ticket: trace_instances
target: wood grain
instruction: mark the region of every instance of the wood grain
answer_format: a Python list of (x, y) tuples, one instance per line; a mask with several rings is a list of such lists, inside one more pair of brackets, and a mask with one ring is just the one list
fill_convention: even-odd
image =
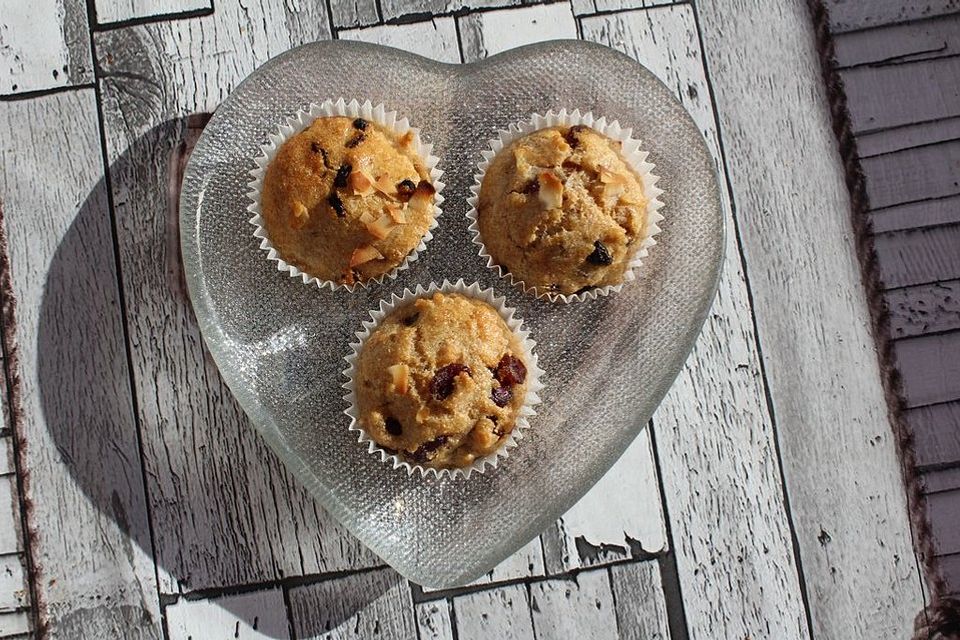
[(888, 289), (932, 283), (937, 281), (955, 279), (960, 273), (960, 253), (957, 249), (960, 244), (960, 224), (949, 225), (879, 234), (874, 237), (874, 246), (879, 260), (880, 274), (883, 284)]
[(416, 608), (416, 617), (419, 640), (454, 640), (452, 624), (450, 614), (450, 604), (446, 599), (418, 604)]
[(380, 20), (377, 8), (377, 0), (330, 0), (328, 4), (335, 27), (340, 28), (348, 28), (376, 24)]
[(954, 463), (960, 459), (960, 401), (953, 401), (934, 405), (914, 408), (906, 411), (904, 415), (914, 434), (918, 460), (918, 465), (922, 468)]
[(580, 572), (575, 578), (535, 582), (529, 586), (531, 615), (534, 629), (534, 637), (538, 640), (566, 640), (570, 638), (590, 638), (594, 640), (616, 640), (619, 636), (614, 602), (608, 574), (606, 569)]
[[(960, 585), (960, 554), (954, 554), (949, 556), (941, 557), (937, 559), (940, 571), (944, 577), (947, 584), (952, 585)], [(952, 595), (956, 596), (960, 596), (960, 589), (954, 589)]]
[(408, 583), (391, 569), (381, 569), (291, 589), (289, 593), (291, 619), (296, 638), (322, 637), (326, 640), (365, 640), (372, 637), (395, 638), (415, 638), (416, 634), (413, 608)]
[(899, 338), (956, 330), (960, 329), (960, 280), (947, 280), (930, 284), (902, 288), (887, 292), (886, 299), (889, 311), (890, 328), (892, 337)]
[(903, 371), (910, 371), (909, 375), (903, 375), (903, 393), (907, 407), (916, 407), (929, 404), (947, 402), (960, 399), (960, 331), (941, 334), (925, 335), (895, 341), (893, 346), (898, 368)]
[(946, 198), (922, 201), (890, 207), (869, 213), (874, 233), (911, 229), (946, 224), (960, 223), (960, 196), (952, 196)]
[(469, 594), (453, 599), (453, 607), (456, 623), (456, 639), (461, 640), (484, 640), (488, 638), (497, 638), (501, 640), (536, 640), (533, 630), (527, 586), (521, 584), (517, 584)]
[(271, 589), (198, 601), (182, 599), (164, 609), (168, 632), (167, 640), (233, 640), (239, 638), (243, 640), (283, 640), (289, 638), (287, 614), (282, 589)]
[(935, 493), (960, 489), (960, 465), (957, 466), (923, 472), (922, 476), (924, 491), (925, 494)]
[(960, 182), (956, 179), (960, 168), (960, 139), (906, 150), (881, 156), (862, 159), (861, 164), (867, 178), (866, 185), (871, 208), (875, 209), (912, 202), (960, 195)]
[[(737, 237), (731, 231), (717, 301), (685, 367), (653, 418), (668, 511), (680, 515), (671, 524), (690, 637), (755, 637), (807, 638), (801, 592), (788, 526), (771, 421), (768, 414), (746, 283), (738, 258)], [(702, 129), (718, 165), (722, 167), (716, 126), (703, 67), (694, 15), (690, 6), (674, 6), (582, 20), (584, 37), (612, 46), (641, 61), (672, 88)], [(726, 598), (727, 584), (736, 584), (743, 598)], [(728, 228), (733, 230), (730, 202), (723, 196)]]
[(960, 51), (960, 15), (945, 15), (938, 19), (894, 25), (852, 33), (839, 34), (834, 40), (836, 60), (840, 68), (862, 65), (881, 65), (932, 59), (957, 55)]
[[(0, 104), (0, 129), (8, 132), (0, 141), (4, 169), (0, 174), (0, 198), (4, 203), (14, 292), (18, 300), (18, 339), (26, 462), (31, 472), (31, 499), (36, 532), (33, 553), (51, 633), (59, 637), (160, 637), (159, 606), (124, 342), (106, 189), (102, 180), (101, 149), (93, 90), (89, 89)], [(48, 179), (52, 167), (57, 178)]]
[(862, 133), (857, 136), (858, 153), (861, 158), (865, 158), (922, 146), (951, 141), (960, 138), (960, 117), (955, 117), (913, 124), (867, 133)]
[(609, 13), (634, 9), (647, 8), (661, 5), (670, 4), (676, 0), (572, 0), (571, 4), (575, 15), (580, 16), (588, 15), (600, 12)]
[(668, 624), (668, 615), (661, 582), (660, 569), (655, 561), (633, 563), (623, 563), (609, 567), (610, 578), (616, 609), (617, 626), (622, 640), (669, 640), (671, 636)]
[(28, 2), (5, 0), (0, 7), (0, 96), (76, 85), (90, 82), (93, 77), (87, 14), (84, 0), (32, 0)]
[(514, 47), (552, 39), (577, 38), (576, 22), (570, 5), (566, 3), (553, 4), (472, 14), (458, 18), (462, 43), (463, 62), (470, 62), (484, 58)]
[[(763, 361), (807, 593), (813, 637), (907, 637), (912, 620), (922, 605), (922, 589), (916, 568), (898, 459), (886, 410), (849, 219), (849, 202), (833, 137), (806, 2), (772, 4), (758, 0), (715, 0), (698, 3), (698, 16), (716, 104), (745, 262), (749, 273), (758, 336), (763, 349)], [(813, 180), (817, 189), (803, 188)], [(749, 534), (731, 538), (749, 540)]]
[(444, 14), (474, 9), (512, 6), (521, 4), (521, 0), (380, 0), (381, 9), (384, 21), (414, 21), (418, 18), (422, 19)]
[(250, 425), (205, 352), (181, 278), (175, 190), (170, 184), (174, 156), (185, 136), (187, 114), (211, 110), (257, 65), (289, 47), (328, 36), (322, 4), (304, 3), (298, 11), (273, 3), (254, 3), (244, 8), (225, 2), (212, 16), (126, 28), (98, 34), (98, 51), (110, 53), (102, 58), (104, 115), (118, 223), (119, 258), (123, 270), (135, 383), (152, 512), (156, 527), (156, 550), (162, 590), (168, 592), (254, 583), (286, 577), (372, 566), (380, 562), (311, 499)]
[(855, 0), (826, 0), (824, 4), (828, 7), (832, 33), (838, 33), (879, 26), (894, 23), (901, 23), (913, 20), (919, 20), (947, 14), (960, 10), (960, 0), (872, 0), (866, 3)]
[(0, 476), (0, 555), (16, 554), (23, 550), (20, 532), (20, 507), (15, 474)]
[(451, 17), (445, 17), (423, 22), (400, 25), (389, 25), (342, 31), (338, 35), (339, 39), (358, 40), (374, 43), (401, 49), (443, 62), (460, 63), (460, 52), (458, 48), (455, 19)]
[[(960, 58), (952, 57), (933, 60), (874, 67), (868, 66), (841, 71), (850, 112), (851, 123), (855, 133), (871, 131), (960, 115)], [(883, 100), (875, 99), (882, 94)]]
[(199, 12), (213, 10), (212, 0), (95, 0), (96, 18), (98, 24), (102, 25), (120, 21), (165, 18), (175, 17), (179, 14), (193, 14)]
[(927, 513), (930, 524), (935, 550), (938, 555), (947, 555), (960, 553), (960, 511), (956, 510), (956, 505), (960, 499), (960, 488), (926, 495)]

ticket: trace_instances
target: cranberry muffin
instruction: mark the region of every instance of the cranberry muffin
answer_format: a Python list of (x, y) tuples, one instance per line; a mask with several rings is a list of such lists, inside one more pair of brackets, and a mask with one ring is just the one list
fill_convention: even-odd
[(414, 148), (412, 131), (401, 135), (374, 122), (360, 118), (322, 117), (283, 143), (265, 173), (261, 195), (261, 212), (267, 236), (282, 258), (302, 271), (321, 280), (352, 284), (379, 277), (400, 265), (411, 251), (417, 246), (433, 222), (435, 190), (429, 179), (429, 169)]
[(381, 447), (416, 465), (435, 468), (455, 468), (469, 466), (474, 460), (495, 453), (516, 425), (527, 391), (527, 368), (521, 342), (494, 308), (482, 301), (462, 295), (437, 292), (396, 309), (381, 321), (365, 342), (358, 357), (355, 384), (358, 424)]
[(620, 143), (589, 127), (579, 125), (544, 128), (514, 140), (496, 155), (485, 172), (478, 198), (477, 221), (481, 239), (493, 261), (529, 287), (548, 292), (573, 294), (594, 288), (622, 283), (625, 271), (644, 238), (647, 220), (643, 181), (621, 154)]

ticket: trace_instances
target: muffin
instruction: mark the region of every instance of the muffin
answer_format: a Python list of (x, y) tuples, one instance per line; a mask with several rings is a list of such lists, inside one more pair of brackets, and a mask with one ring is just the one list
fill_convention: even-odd
[(569, 295), (623, 282), (626, 270), (645, 237), (647, 226), (647, 201), (642, 180), (623, 156), (620, 143), (586, 125), (547, 127), (518, 138), (506, 145), (491, 161), (480, 186), (476, 216), (481, 240), (493, 261), (527, 286), (543, 291)]
[(363, 344), (356, 365), (355, 390), (358, 425), (381, 447), (412, 464), (440, 469), (468, 467), (477, 459), (493, 454), (504, 442), (517, 423), (527, 392), (527, 364), (521, 342), (496, 310), (484, 301), (458, 294), (436, 292), (395, 309), (380, 322)]
[(285, 141), (267, 168), (261, 192), (261, 214), (266, 235), (282, 259), (317, 279), (349, 285), (376, 278), (398, 267), (412, 250), (417, 247), (433, 221), (435, 191), (428, 168), (415, 149), (413, 131), (401, 135), (370, 120), (338, 116), (317, 118), (309, 127)]

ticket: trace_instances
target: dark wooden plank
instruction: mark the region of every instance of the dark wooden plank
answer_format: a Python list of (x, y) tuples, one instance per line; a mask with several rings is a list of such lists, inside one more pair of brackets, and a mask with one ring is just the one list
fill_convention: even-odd
[(927, 200), (893, 206), (868, 213), (872, 225), (874, 233), (921, 228), (925, 227), (955, 223), (960, 223), (960, 195), (941, 199)]
[(901, 338), (960, 329), (960, 280), (951, 280), (912, 287), (908, 287), (887, 292), (885, 298), (888, 306), (891, 334), (894, 338)]
[(960, 461), (960, 402), (947, 402), (939, 404), (909, 409), (905, 412), (905, 417), (914, 435), (919, 467), (949, 464)]
[(824, 0), (829, 12), (832, 33), (837, 33), (896, 23), (918, 20), (947, 14), (960, 10), (960, 0)]
[(960, 553), (960, 489), (951, 490), (927, 495), (927, 514), (931, 527), (931, 531), (937, 555), (944, 555)]
[(391, 569), (381, 569), (294, 588), (289, 591), (290, 615), (296, 639), (322, 637), (329, 640), (363, 640), (376, 637), (405, 639), (417, 637), (414, 611), (408, 582)]
[(878, 234), (874, 238), (875, 247), (879, 261), (881, 278), (885, 287), (889, 289), (955, 279), (960, 276), (960, 224)]
[[(866, 176), (871, 208), (875, 209), (935, 198), (940, 198), (960, 194), (960, 139), (938, 144), (911, 149), (875, 157), (862, 159), (861, 163)], [(960, 77), (960, 66), (958, 66), (958, 77)]]
[(954, 554), (954, 555), (938, 557), (937, 562), (939, 566), (941, 574), (944, 578), (948, 586), (948, 591), (955, 596), (960, 596), (960, 554)]
[(960, 14), (942, 17), (938, 19), (891, 25), (871, 30), (837, 34), (834, 40), (836, 60), (841, 68), (867, 64), (875, 65), (924, 60), (950, 56), (960, 53)]
[(960, 331), (943, 334), (922, 336), (895, 341), (893, 345), (898, 367), (902, 376), (905, 399), (909, 407), (915, 407), (960, 399)]
[(841, 72), (847, 96), (852, 126), (856, 133), (933, 120), (960, 115), (960, 58), (952, 57), (933, 60), (875, 67), (867, 66), (850, 69)]
[(955, 490), (960, 488), (960, 459), (958, 459), (958, 466), (935, 470), (926, 472), (922, 474), (921, 479), (924, 493), (929, 494)]
[(955, 117), (926, 122), (913, 124), (866, 133), (860, 133), (857, 137), (858, 154), (861, 158), (865, 158), (912, 148), (960, 139), (960, 117)]

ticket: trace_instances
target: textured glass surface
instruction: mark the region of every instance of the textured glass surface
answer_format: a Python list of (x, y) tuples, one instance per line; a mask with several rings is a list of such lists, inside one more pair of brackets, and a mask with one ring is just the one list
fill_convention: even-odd
[[(425, 586), (448, 587), (474, 580), (547, 527), (603, 475), (647, 422), (686, 359), (713, 298), (722, 256), (724, 230), (714, 166), (697, 127), (664, 85), (635, 61), (602, 46), (573, 41), (556, 41), (518, 49), (469, 65), (447, 65), (374, 45), (342, 41), (315, 43), (283, 54), (258, 69), (217, 110), (200, 139), (187, 169), (181, 201), (183, 256), (192, 299), (206, 341), (224, 377), (252, 421), (300, 481), (363, 542), (406, 577)], [(497, 289), (524, 319), (537, 343), (546, 388), (528, 434), (498, 469), (465, 480), (410, 477), (368, 454), (348, 430), (341, 387), (349, 341), (369, 312), (392, 290), (461, 277)], [(482, 263), (467, 231), (466, 200), (480, 152), (501, 127), (552, 107), (581, 108), (633, 128), (656, 167), (664, 193), (663, 230), (637, 280), (611, 296), (569, 305), (534, 299), (509, 286)], [(279, 272), (257, 247), (246, 207), (248, 172), (267, 134), (299, 108), (340, 96), (381, 102), (409, 117), (440, 158), (446, 181), (444, 212), (434, 237), (418, 261), (394, 281), (355, 292), (320, 290)]]

